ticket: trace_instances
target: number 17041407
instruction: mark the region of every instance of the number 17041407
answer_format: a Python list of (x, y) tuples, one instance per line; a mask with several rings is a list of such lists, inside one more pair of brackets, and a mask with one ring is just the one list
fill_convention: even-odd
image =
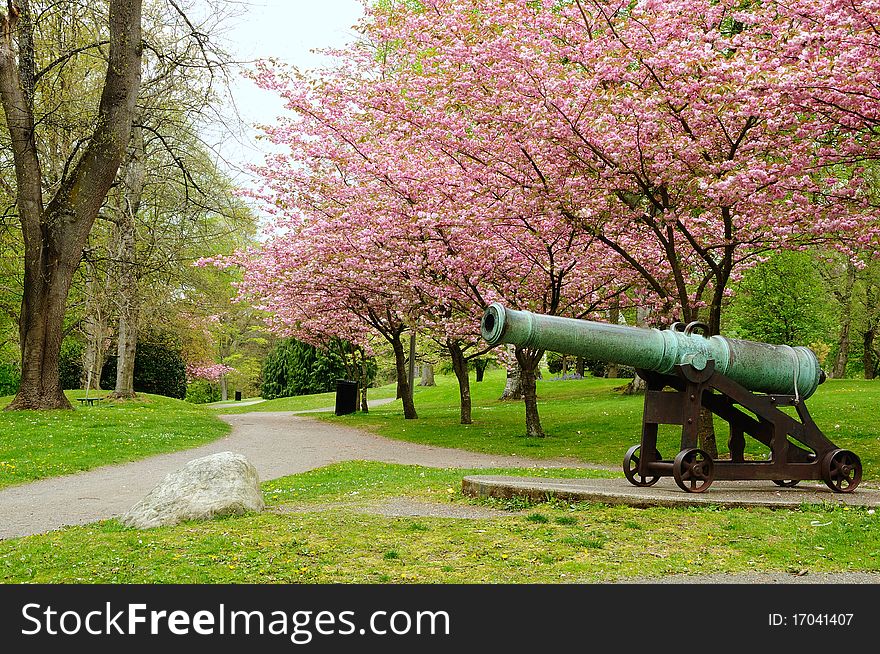
[(849, 626), (852, 624), (854, 613), (795, 613), (788, 615), (776, 613), (769, 614), (769, 625), (777, 627), (793, 626), (797, 627), (810, 626)]

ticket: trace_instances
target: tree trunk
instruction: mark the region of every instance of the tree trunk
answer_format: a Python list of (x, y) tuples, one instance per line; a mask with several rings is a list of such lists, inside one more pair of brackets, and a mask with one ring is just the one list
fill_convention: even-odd
[(488, 364), (488, 361), (484, 359), (477, 359), (473, 361), (476, 374), (476, 382), (482, 382), (484, 377), (485, 371)]
[(512, 363), (508, 364), (507, 371), (507, 378), (505, 387), (503, 393), (499, 399), (503, 401), (510, 400), (519, 400), (523, 399), (523, 395), (521, 373), (520, 365), (514, 356)]
[(426, 363), (422, 365), (421, 375), (421, 379), (419, 385), (425, 387), (432, 386), (436, 386), (434, 375), (433, 364)]
[(133, 384), (140, 308), (140, 294), (137, 264), (137, 217), (146, 180), (145, 151), (142, 130), (136, 126), (132, 131), (128, 160), (124, 169), (117, 199), (115, 215), (117, 242), (116, 258), (118, 274), (119, 312), (117, 375), (113, 398), (131, 398), (136, 395)]
[[(364, 413), (368, 413), (369, 411), (367, 395), (367, 387), (365, 383), (359, 383), (360, 403), (360, 410)], [(362, 376), (362, 381), (364, 378)]]
[(507, 379), (505, 388), (499, 400), (519, 400), (523, 399), (522, 379), (522, 374), (520, 366), (516, 363), (509, 366), (507, 370)]
[(391, 340), (392, 347), (394, 352), (397, 377), (398, 396), (402, 400), (405, 419), (415, 419), (418, 417), (414, 405), (412, 387), (409, 383), (409, 377), (407, 367), (407, 359), (402, 340), (399, 333), (395, 333)]
[[(620, 320), (619, 296), (616, 296), (609, 311), (609, 323), (613, 325), (619, 324)], [(605, 378), (619, 378), (619, 366), (615, 363), (609, 363), (606, 368)]]
[(86, 339), (86, 344), (83, 355), (82, 388), (90, 390), (100, 390), (100, 378), (105, 356), (105, 341), (108, 329), (108, 319), (105, 301), (99, 288), (100, 284), (96, 267), (89, 266), (93, 275), (86, 283), (86, 314), (83, 321), (83, 329)]
[(846, 369), (849, 357), (851, 317), (848, 311), (843, 318), (838, 336), (838, 352), (832, 368), (831, 377), (838, 379), (846, 378)]
[[(624, 391), (624, 395), (632, 395), (644, 393), (646, 390), (646, 382), (636, 373), (633, 379), (629, 383)], [(647, 327), (650, 314), (650, 309), (641, 307), (637, 307), (636, 312), (636, 326), (641, 327)]]
[(700, 421), (698, 431), (698, 437), (699, 447), (715, 460), (718, 456), (717, 449), (716, 436), (714, 430), (713, 413), (706, 408), (702, 408), (700, 412)]
[(411, 397), (414, 390), (415, 382), (416, 347), (416, 336), (415, 331), (411, 331), (410, 333), (407, 375), (409, 390)]
[(24, 286), (19, 328), (22, 357), (22, 375), (19, 391), (7, 410), (27, 409), (72, 408), (60, 387), (59, 362), (66, 303), (72, 279), (95, 219), (114, 180), (128, 143), (140, 81), (142, 39), (141, 28), (141, 0), (111, 0), (109, 7), (109, 59), (94, 131), (72, 171), (63, 178), (49, 204), (43, 207), (42, 175), (36, 142), (33, 103), (36, 58), (33, 48), (33, 23), (28, 2), (6, 13), (0, 11), (0, 94), (9, 133), (16, 177), (16, 201), (24, 242)]
[(366, 356), (360, 347), (355, 347), (352, 352), (352, 358), (354, 366), (356, 370), (356, 378), (358, 382), (358, 386), (360, 395), (360, 410), (365, 413), (369, 412), (367, 393), (369, 383), (368, 380), (368, 373)]
[(863, 355), (864, 377), (869, 380), (876, 378), (876, 370), (877, 366), (874, 351), (875, 330), (872, 326), (863, 333)]
[(537, 400), (536, 377), (535, 372), (543, 355), (543, 351), (528, 353), (517, 346), (516, 353), (521, 372), (522, 396), (525, 404), (526, 436), (542, 438), (546, 436), (542, 428), (538, 411)]
[(452, 361), (453, 369), (459, 385), (460, 399), (460, 424), (472, 424), (472, 406), (469, 382), (468, 366), (468, 362), (458, 342), (453, 341), (447, 343), (447, 349), (449, 350)]
[(138, 307), (136, 299), (133, 303), (125, 302), (121, 308), (118, 326), (117, 373), (114, 391), (111, 395), (116, 398), (131, 398), (135, 396), (133, 384), (136, 353), (137, 338)]
[[(704, 407), (700, 412), (698, 432), (698, 439), (699, 447), (714, 460), (718, 457), (713, 415), (711, 411)], [(720, 321), (723, 299), (723, 284), (719, 283), (715, 290), (710, 307), (708, 326), (708, 331), (705, 335), (709, 337), (720, 333)]]
[(855, 266), (851, 262), (847, 262), (846, 269), (846, 279), (843, 290), (835, 293), (841, 306), (842, 312), (840, 330), (838, 336), (838, 353), (833, 365), (831, 376), (835, 378), (844, 378), (849, 357), (850, 341), (850, 332), (852, 321), (852, 295), (856, 274)]
[[(49, 245), (44, 251), (42, 247), (36, 257), (43, 260), (36, 263), (29, 255), (34, 255), (33, 251), (25, 253), (25, 282), (19, 331), (22, 351), (22, 373), (19, 391), (6, 410), (35, 409), (68, 409), (72, 408), (61, 388), (59, 370), (60, 350), (63, 337), (62, 326), (73, 268), (68, 262), (61, 259), (61, 254)], [(45, 265), (45, 259), (58, 263)], [(42, 274), (46, 277), (36, 280)]]
[(878, 306), (880, 306), (880, 290), (871, 276), (865, 279), (865, 299), (866, 321), (867, 325), (863, 334), (863, 357), (864, 375), (866, 379), (875, 379), (877, 372), (877, 357), (874, 346), (877, 330), (880, 323), (880, 315), (878, 315)]
[(646, 390), (646, 382), (636, 373), (632, 380), (629, 382), (624, 390), (624, 395), (635, 395), (644, 393)]
[(136, 243), (135, 238), (135, 226), (133, 221), (123, 220), (117, 226), (119, 242), (118, 258), (120, 271), (119, 280), (119, 306), (117, 360), (117, 373), (113, 397), (120, 398), (133, 398), (135, 394), (133, 382), (137, 342), (140, 302), (137, 278), (133, 260)]
[(86, 344), (83, 354), (83, 365), (81, 381), (81, 388), (89, 390), (100, 390), (100, 375), (105, 353), (104, 348), (104, 338), (107, 326), (101, 315), (90, 315), (84, 319), (84, 328), (86, 339)]
[(579, 377), (583, 378), (585, 375), (585, 361), (584, 357), (576, 357), (576, 373)]
[[(718, 458), (713, 416), (712, 412), (703, 406), (700, 411), (698, 431), (698, 439), (699, 447), (714, 460)], [(723, 284), (719, 282), (713, 294), (709, 312), (708, 331), (704, 336), (709, 337), (720, 333), (720, 324), (723, 301)]]
[(228, 384), (227, 379), (225, 374), (221, 376), (219, 382), (220, 386), (221, 396), (222, 401), (228, 401)]

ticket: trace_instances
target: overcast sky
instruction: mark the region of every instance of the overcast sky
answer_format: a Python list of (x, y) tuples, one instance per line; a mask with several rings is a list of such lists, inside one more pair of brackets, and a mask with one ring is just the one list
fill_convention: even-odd
[[(304, 68), (320, 67), (326, 60), (311, 51), (317, 49), (340, 46), (356, 39), (352, 27), (364, 13), (360, 0), (247, 0), (241, 4), (241, 15), (228, 20), (230, 28), (225, 35), (226, 45), (239, 60), (246, 61), (268, 58), (274, 58)], [(240, 78), (234, 90), (236, 104), (243, 120), (249, 125), (256, 123), (272, 123), (283, 109), (276, 95), (260, 90), (249, 80)], [(243, 166), (246, 162), (261, 163), (262, 157), (258, 148), (266, 146), (260, 142), (244, 148), (227, 139), (220, 150), (232, 165)], [(256, 132), (250, 131), (251, 140)]]

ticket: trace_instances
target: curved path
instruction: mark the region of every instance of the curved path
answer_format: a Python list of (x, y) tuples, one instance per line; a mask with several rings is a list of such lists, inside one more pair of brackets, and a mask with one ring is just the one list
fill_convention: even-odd
[(165, 475), (195, 458), (227, 450), (243, 454), (257, 467), (261, 481), (306, 471), (333, 463), (351, 460), (364, 460), (438, 467), (482, 468), (495, 467), (568, 467), (599, 468), (573, 460), (538, 460), (509, 456), (482, 454), (392, 440), (357, 430), (299, 417), (287, 412), (255, 412), (220, 417), (232, 425), (232, 432), (226, 437), (197, 448), (155, 456), (125, 464), (106, 466), (71, 475), (43, 480), (0, 490), (0, 539), (41, 533), (69, 525), (84, 524), (121, 515), (148, 493)]

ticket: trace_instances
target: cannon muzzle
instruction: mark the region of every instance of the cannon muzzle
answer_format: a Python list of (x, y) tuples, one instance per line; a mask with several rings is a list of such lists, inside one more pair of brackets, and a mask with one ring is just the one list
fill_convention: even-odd
[(713, 360), (716, 371), (754, 392), (793, 395), (805, 399), (811, 396), (825, 377), (815, 354), (809, 348), (769, 344), (694, 333), (697, 323), (693, 323), (682, 331), (650, 329), (553, 316), (509, 309), (498, 303), (494, 303), (485, 310), (481, 324), (482, 337), (491, 345), (506, 343), (529, 348), (547, 350), (665, 374), (671, 374), (676, 366), (688, 364), (702, 371)]

